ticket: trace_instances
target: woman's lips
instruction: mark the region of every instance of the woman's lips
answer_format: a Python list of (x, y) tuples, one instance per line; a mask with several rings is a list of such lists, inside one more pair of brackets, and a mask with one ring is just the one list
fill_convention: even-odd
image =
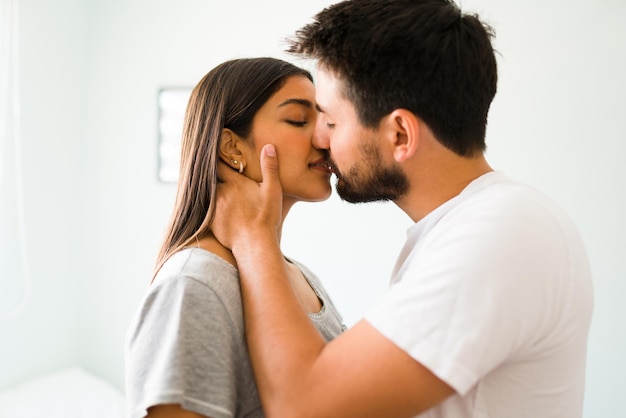
[(332, 174), (336, 174), (337, 172), (336, 168), (332, 162), (326, 159), (321, 159), (316, 161), (309, 164), (309, 167), (318, 170), (326, 172), (324, 173)]

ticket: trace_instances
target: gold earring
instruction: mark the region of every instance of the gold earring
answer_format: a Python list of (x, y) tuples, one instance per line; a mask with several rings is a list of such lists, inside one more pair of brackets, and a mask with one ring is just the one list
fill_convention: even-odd
[(243, 162), (236, 160), (231, 160), (231, 162), (235, 165), (239, 164), (239, 173), (243, 173), (244, 169)]

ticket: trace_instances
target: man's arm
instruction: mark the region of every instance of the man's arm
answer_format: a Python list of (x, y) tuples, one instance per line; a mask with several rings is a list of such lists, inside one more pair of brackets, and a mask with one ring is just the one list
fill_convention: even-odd
[(147, 418), (211, 418), (183, 409), (179, 404), (163, 404), (161, 405), (157, 405), (148, 409), (148, 413)]
[(236, 258), (240, 274), (247, 336), (251, 357), (263, 405), (268, 417), (325, 417), (382, 417), (386, 418), (414, 416), (441, 402), (454, 392), (451, 388), (381, 334), (366, 321), (362, 321), (331, 342), (326, 344), (299, 304), (289, 283), (277, 233), (280, 217), (280, 186), (277, 173), (277, 160), (263, 149), (262, 156), (263, 183), (257, 184), (233, 173), (227, 168), (219, 172), (225, 183), (220, 186), (216, 219), (213, 228), (218, 239), (231, 248)]

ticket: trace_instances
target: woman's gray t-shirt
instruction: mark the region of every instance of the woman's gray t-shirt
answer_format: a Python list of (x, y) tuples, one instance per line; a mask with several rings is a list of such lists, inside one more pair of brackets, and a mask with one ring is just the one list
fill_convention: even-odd
[[(213, 418), (227, 418), (238, 417), (255, 418), (264, 416), (247, 351), (238, 272), (233, 266), (214, 254), (198, 248), (189, 248), (174, 254), (162, 267), (141, 303), (129, 327), (126, 344), (126, 392), (129, 418), (144, 418), (149, 407), (161, 404), (179, 404), (185, 409)], [(322, 303), (321, 311), (309, 316), (324, 338), (329, 341), (345, 330), (341, 317), (317, 277), (301, 264), (296, 263)]]

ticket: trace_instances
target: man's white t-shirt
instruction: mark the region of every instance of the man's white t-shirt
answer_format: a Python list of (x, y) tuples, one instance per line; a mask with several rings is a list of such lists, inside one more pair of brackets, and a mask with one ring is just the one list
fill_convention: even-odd
[(553, 417), (574, 418), (582, 416), (587, 340), (593, 305), (593, 289), (586, 251), (576, 227), (557, 205), (537, 190), (510, 180), (501, 172), (490, 172), (476, 179), (457, 196), (435, 210), (411, 227), (392, 276), (390, 289), (381, 302), (366, 315), (366, 321), (453, 388), (457, 393), (419, 418), (479, 418)]

